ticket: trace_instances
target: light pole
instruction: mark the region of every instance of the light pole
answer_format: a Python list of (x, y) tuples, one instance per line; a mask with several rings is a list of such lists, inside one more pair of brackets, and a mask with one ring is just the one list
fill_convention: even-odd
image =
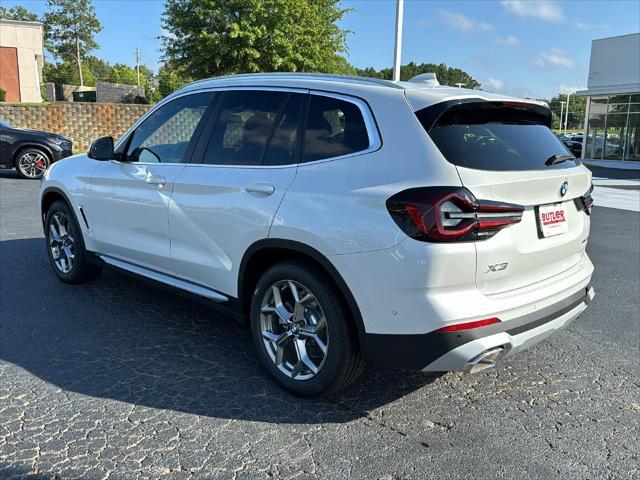
[(399, 81), (400, 79), (401, 58), (402, 38), (403, 10), (403, 6), (404, 0), (397, 0), (396, 7), (396, 20), (395, 43), (394, 57), (393, 76), (393, 81)]
[(563, 118), (564, 106), (566, 102), (562, 101), (560, 101), (561, 105), (561, 110), (559, 118), (559, 132), (561, 135), (563, 130), (562, 126), (563, 122)]
[(567, 105), (565, 115), (564, 134), (566, 135), (567, 130), (568, 116), (569, 109), (570, 91), (567, 91)]

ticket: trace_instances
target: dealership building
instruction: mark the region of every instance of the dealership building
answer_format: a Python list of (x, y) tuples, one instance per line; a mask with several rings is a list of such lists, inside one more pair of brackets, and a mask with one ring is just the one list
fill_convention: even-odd
[(586, 96), (587, 100), (585, 123), (585, 133), (583, 139), (583, 158), (596, 165), (615, 167), (628, 167), (632, 168), (640, 166), (640, 33), (593, 40), (592, 43), (587, 90), (577, 92), (577, 95)]
[(43, 28), (42, 23), (0, 19), (0, 88), (6, 92), (6, 102), (41, 102), (42, 98), (40, 93), (41, 75), (44, 61), (43, 50)]

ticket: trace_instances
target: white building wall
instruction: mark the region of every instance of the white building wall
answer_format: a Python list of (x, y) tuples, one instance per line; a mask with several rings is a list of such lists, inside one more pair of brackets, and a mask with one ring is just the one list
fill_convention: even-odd
[(40, 85), (41, 81), (40, 74), (44, 57), (43, 44), (43, 31), (42, 24), (38, 22), (29, 22), (0, 20), (0, 46), (7, 47), (13, 47), (17, 49), (18, 67), (20, 82), (20, 93), (22, 102), (41, 102)]
[(590, 96), (599, 93), (620, 93), (637, 92), (640, 87), (640, 33), (593, 40), (592, 44), (588, 81), (587, 87)]

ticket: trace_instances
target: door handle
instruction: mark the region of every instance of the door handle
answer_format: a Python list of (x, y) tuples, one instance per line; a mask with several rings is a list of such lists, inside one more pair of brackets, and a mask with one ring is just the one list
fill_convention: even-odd
[(154, 185), (160, 187), (165, 185), (166, 183), (166, 177), (163, 175), (157, 174), (155, 175), (150, 172), (148, 172), (146, 176), (146, 183), (150, 185)]
[(255, 193), (267, 196), (271, 195), (275, 191), (275, 187), (269, 183), (253, 183), (245, 186), (245, 190), (250, 193)]

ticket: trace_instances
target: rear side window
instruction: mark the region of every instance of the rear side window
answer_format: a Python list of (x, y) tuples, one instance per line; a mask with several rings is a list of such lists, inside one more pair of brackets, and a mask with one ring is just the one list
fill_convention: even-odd
[(239, 90), (225, 92), (216, 125), (211, 137), (203, 160), (204, 164), (227, 165), (282, 165), (295, 163), (296, 136), (302, 94), (271, 91), (253, 91)]
[(472, 102), (451, 107), (434, 121), (434, 109), (443, 107), (436, 105), (416, 112), (417, 116), (442, 154), (449, 162), (459, 166), (475, 169), (495, 171), (515, 171), (573, 167), (578, 164), (565, 146), (548, 128), (548, 111), (544, 107), (498, 102)]
[(305, 131), (303, 162), (308, 162), (355, 153), (367, 149), (369, 145), (369, 139), (364, 119), (361, 110), (356, 104), (341, 99), (311, 94)]

